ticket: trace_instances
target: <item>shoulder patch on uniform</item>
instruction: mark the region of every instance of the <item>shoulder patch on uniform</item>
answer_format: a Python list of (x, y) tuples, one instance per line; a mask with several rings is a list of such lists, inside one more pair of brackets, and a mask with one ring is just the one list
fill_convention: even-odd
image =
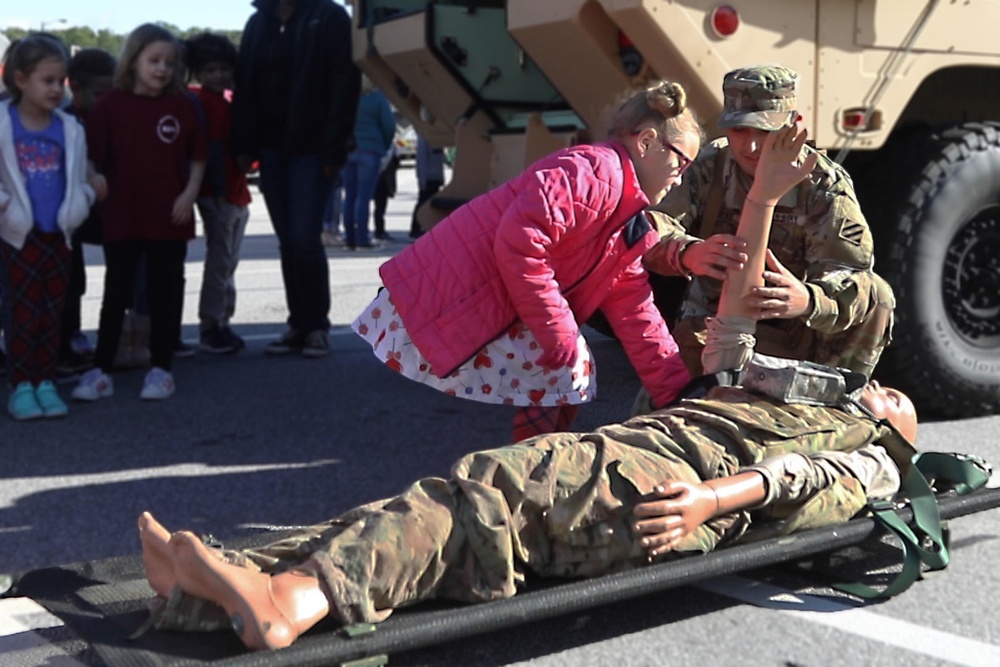
[(848, 219), (844, 219), (839, 232), (839, 237), (855, 246), (860, 246), (865, 235), (866, 229), (864, 224)]

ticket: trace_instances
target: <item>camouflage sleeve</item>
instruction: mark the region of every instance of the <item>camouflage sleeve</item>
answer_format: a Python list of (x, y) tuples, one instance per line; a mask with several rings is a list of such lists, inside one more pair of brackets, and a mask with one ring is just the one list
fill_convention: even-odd
[(861, 211), (847, 175), (829, 165), (818, 189), (813, 189), (812, 200), (807, 204), (806, 265), (805, 285), (810, 292), (812, 308), (806, 320), (807, 326), (824, 333), (836, 333), (857, 324), (868, 310), (868, 299), (872, 292), (871, 273), (873, 262), (873, 239), (868, 225)]
[(848, 174), (824, 157), (814, 174), (814, 185), (810, 189), (804, 212), (806, 217), (805, 250), (808, 262), (807, 280), (819, 279), (827, 273), (843, 269), (862, 270), (872, 269), (873, 263), (873, 238), (869, 227), (858, 202)]
[(805, 286), (810, 293), (811, 310), (806, 317), (806, 325), (812, 329), (828, 334), (838, 333), (847, 330), (862, 321), (873, 309), (879, 306), (873, 273), (869, 271), (852, 271), (844, 269), (828, 273), (816, 281), (806, 282)]
[(708, 191), (714, 171), (714, 161), (718, 149), (713, 143), (704, 148), (685, 174), (681, 184), (671, 189), (661, 201), (647, 209), (651, 221), (658, 230), (661, 241), (644, 255), (643, 262), (648, 271), (668, 276), (691, 276), (679, 260), (685, 249), (700, 238), (697, 231), (700, 227)]
[(660, 241), (643, 255), (643, 264), (648, 271), (667, 276), (685, 276), (690, 278), (691, 274), (684, 268), (680, 260), (685, 249), (700, 239), (687, 233), (680, 221), (663, 212), (651, 209), (647, 211), (647, 215), (660, 234)]
[[(867, 500), (890, 498), (900, 489), (900, 472), (883, 446), (871, 445), (852, 452), (827, 451), (810, 454), (793, 453), (767, 459), (745, 469), (760, 472), (766, 479), (767, 496), (762, 506), (770, 506), (775, 515), (784, 516), (816, 503), (815, 499), (823, 495), (823, 511), (832, 515), (823, 519), (823, 524), (846, 520), (853, 516)], [(819, 517), (810, 517), (807, 522), (814, 527)], [(808, 520), (800, 515), (799, 522)]]

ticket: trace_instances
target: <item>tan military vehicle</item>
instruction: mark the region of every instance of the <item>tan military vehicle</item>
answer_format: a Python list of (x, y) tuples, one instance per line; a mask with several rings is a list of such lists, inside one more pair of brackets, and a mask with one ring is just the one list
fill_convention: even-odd
[(877, 269), (895, 287), (898, 303), (894, 340), (878, 371), (908, 389), (922, 407), (951, 417), (993, 412), (1000, 408), (1000, 123), (1000, 52), (994, 32), (1000, 23), (1000, 3), (984, 0), (771, 0), (481, 0), (353, 0), (356, 62), (434, 144), (457, 146), (454, 179), (420, 214), (421, 223), (430, 226), (457, 204), (512, 176), (532, 160), (560, 146), (602, 135), (608, 114), (623, 96), (657, 77), (682, 81), (709, 130), (721, 107), (721, 82), (725, 71), (748, 64), (773, 63), (790, 66), (802, 74), (798, 97), (802, 116), (817, 144), (849, 169), (877, 243)]

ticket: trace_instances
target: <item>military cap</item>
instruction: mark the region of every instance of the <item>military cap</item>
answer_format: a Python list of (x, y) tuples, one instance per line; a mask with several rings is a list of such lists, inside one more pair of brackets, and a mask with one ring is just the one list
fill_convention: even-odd
[(793, 121), (796, 108), (796, 84), (798, 76), (793, 70), (779, 66), (755, 66), (731, 71), (725, 76), (723, 84), (724, 108), (718, 124), (720, 128), (726, 128), (740, 126), (772, 131), (780, 129)]

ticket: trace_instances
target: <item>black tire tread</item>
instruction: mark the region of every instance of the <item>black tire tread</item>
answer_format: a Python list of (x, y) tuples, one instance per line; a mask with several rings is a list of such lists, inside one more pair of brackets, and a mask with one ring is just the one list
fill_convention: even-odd
[(920, 407), (927, 407), (944, 418), (961, 418), (993, 413), (1000, 409), (1000, 384), (988, 386), (972, 382), (935, 362), (935, 357), (926, 350), (915, 321), (916, 316), (911, 306), (915, 297), (911, 294), (907, 274), (916, 270), (912, 265), (912, 244), (924, 221), (922, 217), (927, 204), (937, 193), (956, 166), (981, 151), (1000, 150), (1000, 122), (978, 122), (958, 125), (930, 134), (920, 153), (929, 159), (912, 185), (891, 246), (885, 276), (894, 289), (897, 301), (895, 316), (894, 339), (886, 353), (890, 376), (902, 386)]

